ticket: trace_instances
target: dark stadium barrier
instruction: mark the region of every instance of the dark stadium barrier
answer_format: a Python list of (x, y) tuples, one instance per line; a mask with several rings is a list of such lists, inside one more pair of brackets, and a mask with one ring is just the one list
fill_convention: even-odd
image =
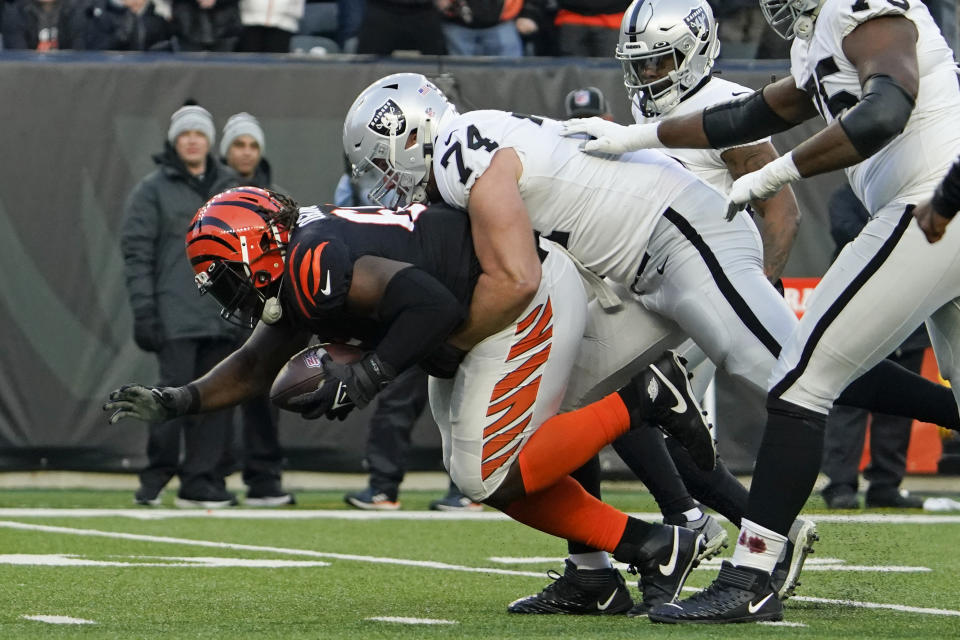
[[(495, 108), (560, 117), (566, 92), (584, 85), (598, 86), (607, 96), (618, 122), (630, 120), (619, 68), (615, 61), (568, 59), (506, 62), (429, 58), (385, 59), (188, 55), (177, 57), (143, 54), (41, 54), (4, 52), (0, 60), (0, 264), (0, 322), (4, 328), (0, 353), (0, 469), (62, 469), (131, 470), (143, 465), (146, 429), (134, 421), (108, 426), (99, 408), (109, 390), (127, 381), (155, 382), (155, 359), (134, 347), (118, 241), (123, 201), (136, 182), (154, 168), (150, 156), (161, 149), (171, 113), (190, 97), (212, 111), (219, 129), (228, 116), (243, 109), (257, 115), (266, 132), (268, 153), (277, 180), (301, 203), (329, 201), (342, 170), (340, 139), (343, 115), (359, 91), (379, 76), (398, 71), (418, 71), (436, 77), (463, 109)], [(360, 470), (369, 409), (342, 423), (307, 422), (285, 414), (280, 433), (293, 469)], [(797, 276), (821, 276), (833, 250), (826, 223), (825, 201), (843, 177), (835, 175), (803, 182), (796, 188), (805, 218), (786, 274)], [(749, 471), (763, 421), (762, 407), (746, 406), (735, 385), (721, 377), (719, 399), (721, 451), (733, 469)], [(439, 436), (428, 415), (416, 427), (410, 468), (439, 468)], [(784, 63), (724, 64), (723, 77), (757, 87), (786, 72)], [(787, 149), (821, 125), (812, 122), (776, 143)]]

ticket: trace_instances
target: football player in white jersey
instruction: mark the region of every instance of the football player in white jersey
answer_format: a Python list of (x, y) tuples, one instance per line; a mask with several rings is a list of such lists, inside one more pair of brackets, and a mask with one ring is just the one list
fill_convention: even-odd
[(960, 150), (960, 95), (953, 55), (923, 3), (911, 0), (759, 0), (766, 19), (779, 35), (794, 40), (791, 50), (791, 75), (747, 97), (674, 119), (624, 128), (594, 121), (584, 129), (599, 137), (584, 148), (603, 151), (656, 147), (722, 147), (754, 140), (789, 128), (820, 113), (828, 125), (786, 155), (736, 180), (729, 191), (729, 217), (748, 201), (767, 198), (792, 181), (842, 168), (872, 217), (862, 232), (839, 256), (816, 289), (795, 335), (785, 346), (769, 379), (768, 420), (753, 479), (748, 510), (731, 563), (725, 563), (718, 578), (708, 589), (682, 602), (658, 607), (649, 616), (659, 622), (720, 622), (782, 619), (782, 606), (770, 588), (769, 575), (790, 525), (811, 491), (819, 468), (825, 419), (840, 390), (890, 351), (925, 320), (942, 376), (949, 381), (956, 372), (955, 354), (960, 346), (960, 234), (943, 233), (940, 241), (928, 247), (924, 233), (935, 239), (944, 226), (923, 207), (912, 225), (914, 204), (928, 199)]
[[(623, 16), (616, 56), (621, 62), (632, 113), (637, 123), (654, 122), (668, 115), (689, 113), (754, 91), (744, 86), (710, 75), (720, 48), (713, 11), (705, 0), (634, 0)], [(614, 443), (615, 450), (656, 497), (658, 504), (683, 504), (683, 517), (664, 509), (665, 522), (678, 523), (700, 530), (708, 538), (709, 558), (727, 545), (725, 531), (709, 519), (691, 499), (689, 494), (738, 525), (747, 505), (747, 491), (718, 458), (716, 468), (707, 472), (684, 462), (685, 452), (671, 445), (670, 449), (678, 458), (675, 466), (667, 453), (666, 445), (655, 430), (633, 430)], [(725, 193), (738, 177), (779, 157), (768, 138), (757, 143), (722, 149), (668, 149), (663, 151), (710, 185)], [(762, 222), (764, 272), (772, 282), (778, 282), (796, 234), (800, 210), (789, 186), (771, 198), (750, 203)], [(594, 613), (593, 603), (584, 599), (585, 607), (564, 582), (576, 583), (580, 575), (571, 569), (590, 559), (584, 546), (570, 542), (570, 556), (565, 573), (542, 592), (513, 602), (507, 610), (519, 613)], [(783, 600), (793, 592), (805, 558), (817, 537), (815, 523), (799, 518), (791, 528), (790, 540), (775, 576), (775, 587)], [(695, 393), (707, 388), (716, 368), (690, 340), (678, 349), (688, 361), (686, 366), (693, 372)], [(599, 478), (579, 473), (574, 475), (583, 483), (596, 482), (587, 489), (599, 496)], [(628, 616), (647, 613), (642, 603), (629, 612)]]
[[(754, 224), (744, 215), (725, 223), (723, 197), (673, 160), (656, 151), (594, 156), (579, 153), (580, 142), (563, 136), (560, 122), (534, 116), (493, 110), (457, 114), (435, 86), (420, 74), (395, 74), (377, 81), (357, 97), (344, 123), (344, 150), (359, 174), (372, 171), (381, 177), (375, 197), (392, 197), (400, 202), (438, 198), (469, 211), (477, 255), (488, 277), (478, 282), (467, 322), (450, 343), (464, 351), (509, 325), (528, 301), (522, 294), (539, 271), (533, 230), (565, 247), (604, 299), (602, 275), (620, 284), (632, 320), (614, 332), (601, 333), (605, 357), (574, 363), (584, 370), (569, 378), (570, 384), (601, 387), (626, 371), (651, 344), (657, 349), (678, 332), (694, 339), (713, 361), (765, 394), (767, 376), (798, 321), (765, 276)], [(431, 404), (447, 443), (460, 443), (456, 430), (478, 429), (482, 411), (471, 398), (491, 395), (471, 388), (472, 382), (490, 380), (489, 374), (461, 370), (453, 382), (431, 380)], [(915, 398), (877, 392), (877, 374), (892, 367), (883, 362), (844, 391), (845, 403), (898, 414)], [(465, 456), (455, 447), (445, 447), (445, 457), (460, 488), (481, 484), (485, 456)], [(928, 401), (928, 396), (905, 415), (926, 414), (924, 419), (943, 425), (957, 424), (956, 405)], [(591, 390), (578, 389), (567, 396), (590, 399)], [(502, 366), (473, 357), (473, 367)], [(910, 386), (909, 375), (896, 384)]]

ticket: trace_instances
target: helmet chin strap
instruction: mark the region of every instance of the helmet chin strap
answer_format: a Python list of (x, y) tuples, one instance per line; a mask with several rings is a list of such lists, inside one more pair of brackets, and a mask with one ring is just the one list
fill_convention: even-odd
[(808, 40), (812, 37), (817, 17), (823, 5), (823, 0), (820, 0), (812, 11), (800, 15), (796, 20), (793, 27), (796, 37), (804, 41)]
[(427, 197), (426, 186), (427, 186), (432, 168), (432, 161), (434, 146), (433, 140), (434, 140), (432, 127), (433, 123), (433, 119), (428, 117), (423, 120), (423, 128), (425, 133), (423, 145), (423, 152), (425, 171), (423, 177), (411, 191), (410, 198), (410, 202), (427, 202)]

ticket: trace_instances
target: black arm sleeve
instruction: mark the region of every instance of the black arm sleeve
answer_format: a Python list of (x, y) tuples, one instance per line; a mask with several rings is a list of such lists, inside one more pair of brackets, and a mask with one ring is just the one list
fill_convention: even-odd
[(863, 84), (863, 96), (859, 102), (839, 119), (839, 123), (862, 159), (868, 158), (881, 149), (904, 130), (915, 105), (915, 99), (891, 77), (885, 74), (876, 74), (867, 78)]
[(377, 310), (378, 319), (390, 327), (376, 349), (377, 355), (398, 373), (411, 366), (433, 351), (465, 318), (465, 310), (453, 294), (435, 278), (419, 268), (409, 267), (395, 274), (388, 284)]
[(763, 96), (762, 89), (747, 96), (716, 105), (704, 110), (702, 124), (705, 135), (713, 148), (721, 149), (746, 144), (789, 129), (796, 125), (785, 120), (770, 108)]
[(960, 160), (953, 165), (948, 173), (938, 187), (935, 192), (931, 202), (933, 209), (942, 216), (948, 218), (953, 218), (960, 208)]

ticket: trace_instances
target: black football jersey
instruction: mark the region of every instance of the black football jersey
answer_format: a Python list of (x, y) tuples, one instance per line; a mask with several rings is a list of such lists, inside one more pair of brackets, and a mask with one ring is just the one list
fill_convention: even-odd
[(322, 340), (338, 341), (357, 340), (366, 345), (376, 344), (386, 329), (373, 320), (347, 314), (345, 307), (356, 260), (367, 254), (412, 264), (431, 275), (448, 288), (466, 310), (481, 270), (473, 248), (469, 220), (465, 212), (443, 205), (415, 205), (396, 211), (374, 207), (343, 208), (332, 205), (302, 207), (287, 248), (285, 273), (280, 297), (285, 316), (297, 326), (315, 334)]

